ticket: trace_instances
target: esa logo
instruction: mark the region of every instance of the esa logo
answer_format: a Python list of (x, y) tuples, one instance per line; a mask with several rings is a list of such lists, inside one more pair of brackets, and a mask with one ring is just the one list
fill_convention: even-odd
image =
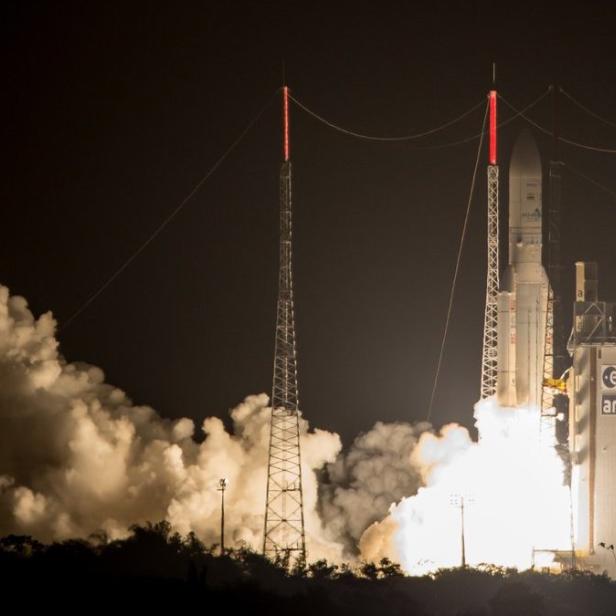
[(602, 373), (602, 380), (604, 388), (611, 389), (616, 388), (616, 366), (612, 365), (608, 366), (603, 366)]

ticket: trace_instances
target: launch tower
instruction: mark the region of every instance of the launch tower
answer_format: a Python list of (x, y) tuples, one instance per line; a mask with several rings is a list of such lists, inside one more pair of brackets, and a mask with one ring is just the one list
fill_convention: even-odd
[[(547, 271), (550, 284), (550, 292), (548, 306), (548, 328), (546, 332), (546, 344), (544, 372), (544, 384), (563, 384), (563, 375), (570, 364), (565, 344), (562, 296), (562, 267), (560, 254), (561, 230), (562, 174), (564, 165), (559, 156), (558, 103), (558, 86), (553, 86), (552, 91), (553, 113), (553, 139), (552, 154), (549, 166), (549, 193), (547, 259)], [(543, 427), (550, 422), (550, 415), (568, 416), (569, 402), (565, 392), (556, 390), (544, 386), (542, 410)], [(558, 439), (558, 447), (561, 454), (565, 454), (567, 436), (564, 430), (568, 422), (560, 422), (554, 425), (554, 437)]]
[(562, 267), (560, 254), (561, 232), (562, 175), (564, 164), (560, 158), (558, 120), (558, 87), (554, 86), (552, 91), (553, 103), (553, 116), (554, 120), (552, 156), (549, 165), (549, 195), (548, 230), (548, 255), (547, 262), (548, 276), (552, 290), (553, 314), (553, 376), (559, 380), (569, 364), (565, 341), (562, 302)]
[(280, 245), (277, 311), (271, 417), (263, 549), (265, 555), (305, 560), (305, 543), (299, 426), (299, 410), (292, 268), (292, 172), (289, 143), (289, 98), (288, 89), (285, 85), (283, 89), (283, 161), (280, 174)]

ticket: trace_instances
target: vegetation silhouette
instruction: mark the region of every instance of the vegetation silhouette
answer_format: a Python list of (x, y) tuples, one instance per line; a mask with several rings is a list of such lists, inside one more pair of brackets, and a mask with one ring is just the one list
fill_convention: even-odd
[(133, 526), (127, 539), (111, 540), (103, 533), (96, 533), (87, 540), (76, 539), (45, 545), (30, 537), (13, 535), (0, 539), (0, 579), (5, 592), (32, 605), (57, 605), (69, 610), (72, 605), (81, 612), (97, 608), (123, 610), (129, 602), (139, 608), (195, 607), (206, 612), (217, 610), (232, 612), (245, 609), (257, 614), (277, 610), (284, 614), (324, 616), (330, 614), (359, 616), (386, 612), (390, 615), (431, 616), (610, 616), (616, 613), (616, 584), (606, 576), (573, 570), (557, 575), (532, 571), (523, 572), (487, 565), (474, 568), (442, 569), (429, 576), (407, 577), (398, 565), (385, 558), (378, 563), (364, 562), (355, 567), (332, 564), (322, 560), (308, 564), (301, 562), (291, 564), (283, 554), (275, 563), (245, 546), (229, 549), (222, 556), (218, 545), (207, 547), (192, 533), (182, 537), (166, 522)]

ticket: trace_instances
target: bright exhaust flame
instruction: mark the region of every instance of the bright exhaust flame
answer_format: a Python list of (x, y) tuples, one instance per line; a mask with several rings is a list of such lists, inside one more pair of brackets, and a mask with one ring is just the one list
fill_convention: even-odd
[(553, 447), (540, 438), (540, 418), (537, 409), (517, 408), (500, 408), (493, 399), (480, 401), (475, 408), (476, 425), (480, 434), (480, 442), (473, 442), (466, 429), (454, 424), (445, 426), (438, 435), (424, 432), (411, 460), (422, 468), (426, 485), (414, 496), (404, 499), (391, 509), (390, 516), (397, 524), (387, 523), (395, 528), (393, 540), (397, 557), (406, 571), (413, 574), (423, 574), (440, 568), (460, 565), (462, 548), (462, 514), (459, 502), (464, 498), (464, 532), (467, 564), (471, 566), (486, 563), (522, 569), (532, 567), (534, 549), (536, 566), (545, 565), (543, 550), (570, 550), (569, 492), (563, 484), (563, 465)]

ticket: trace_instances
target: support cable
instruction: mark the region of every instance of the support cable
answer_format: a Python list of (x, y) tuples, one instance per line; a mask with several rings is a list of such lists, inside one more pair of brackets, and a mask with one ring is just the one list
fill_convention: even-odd
[[(551, 88), (548, 88), (535, 99), (527, 105), (521, 111), (516, 111), (514, 115), (497, 124), (498, 129), (503, 128), (518, 118), (523, 116), (526, 112), (533, 108), (547, 96), (551, 92)], [(442, 144), (432, 145), (426, 145), (420, 146), (429, 149), (439, 149), (456, 146), (474, 141), (486, 133), (485, 129), (482, 133), (479, 133), (469, 137), (455, 141)], [(502, 97), (498, 95), (500, 99)]]
[(611, 121), (605, 118), (594, 112), (590, 109), (584, 105), (575, 98), (561, 87), (559, 91), (564, 95), (574, 104), (589, 115), (594, 118), (608, 125), (616, 128), (616, 122)]
[(369, 135), (353, 131), (340, 126), (326, 119), (310, 109), (290, 94), (289, 98), (304, 111), (329, 127), (344, 134), (369, 141), (388, 142), (398, 142), (414, 140), (426, 136), (439, 132), (457, 123), (478, 109), (484, 104), (483, 100), (472, 107), (459, 116), (441, 125), (423, 132), (401, 136), (381, 136)]
[[(616, 154), (616, 149), (589, 145), (578, 142), (559, 136), (559, 141), (578, 148), (603, 153)], [(554, 136), (552, 132), (539, 124), (526, 115), (524, 111), (518, 111), (516, 107), (509, 102), (501, 95), (498, 96), (503, 102), (535, 128), (541, 132), (551, 137)]]
[(564, 163), (565, 168), (572, 172), (575, 175), (581, 178), (615, 198), (616, 198), (616, 191), (615, 191), (595, 180), (589, 176), (567, 163)]
[[(289, 98), (304, 111), (325, 125), (337, 131), (350, 136), (370, 141), (385, 142), (397, 142), (410, 141), (439, 132), (459, 122), (475, 111), (485, 103), (482, 101), (454, 119), (449, 121), (444, 124), (424, 132), (410, 135), (393, 137), (383, 136), (368, 135), (356, 132), (334, 123), (313, 111), (293, 96), (289, 94)], [(552, 88), (548, 88), (540, 95), (521, 110), (506, 120), (498, 124), (498, 128), (504, 127), (534, 107), (546, 97), (550, 92)], [(463, 139), (436, 145), (414, 144), (414, 147), (429, 149), (440, 149), (459, 145), (471, 142), (481, 137), (485, 132), (479, 133)]]
[(223, 153), (202, 178), (198, 181), (187, 195), (163, 220), (154, 230), (126, 260), (115, 270), (113, 274), (88, 297), (79, 308), (68, 317), (59, 328), (59, 332), (64, 330), (94, 302), (126, 269), (161, 233), (195, 195), (243, 139), (256, 123), (271, 104), (279, 90), (277, 90), (246, 126), (239, 135)]
[(460, 268), (462, 254), (469, 218), (476, 180), (479, 162), (480, 160), (489, 108), (489, 104), (486, 104), (481, 133), (469, 193), (465, 216), (459, 243), (455, 268), (449, 295), (448, 305), (444, 329), (440, 347), (437, 365), (434, 378), (426, 420), (430, 421), (432, 413), (434, 401), (441, 369), (445, 346), (450, 323), (457, 280)]

